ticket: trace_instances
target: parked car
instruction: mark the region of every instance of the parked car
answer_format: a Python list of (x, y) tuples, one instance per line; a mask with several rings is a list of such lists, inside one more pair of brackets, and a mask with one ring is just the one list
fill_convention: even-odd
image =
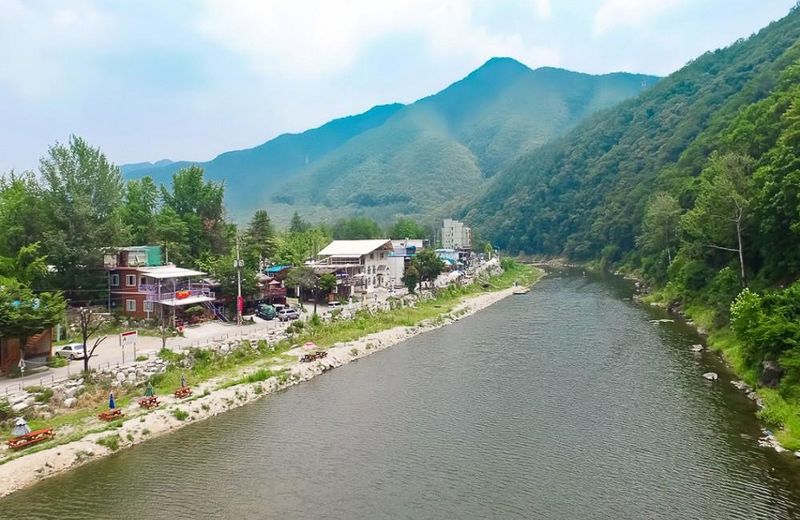
[(300, 318), (300, 314), (296, 309), (290, 308), (284, 308), (277, 312), (277, 318), (283, 322)]
[(255, 314), (258, 317), (265, 320), (271, 320), (275, 318), (277, 314), (276, 308), (271, 305), (265, 304), (260, 304), (256, 306)]
[(332, 310), (341, 307), (341, 303), (338, 301), (333, 301), (328, 303), (328, 308)]
[(55, 353), (56, 357), (66, 358), (71, 360), (76, 359), (80, 359), (84, 357), (84, 352), (82, 343), (74, 343), (72, 344), (68, 344), (61, 347)]

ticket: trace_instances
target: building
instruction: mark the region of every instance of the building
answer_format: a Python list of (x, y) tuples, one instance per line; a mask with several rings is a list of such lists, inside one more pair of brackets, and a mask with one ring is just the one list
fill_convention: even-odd
[(443, 224), (441, 238), (442, 244), (442, 248), (447, 249), (471, 249), (472, 245), (472, 237), (471, 228), (456, 220), (450, 219), (444, 219)]
[(394, 257), (394, 250), (391, 239), (377, 239), (375, 240), (335, 240), (319, 252), (317, 261), (311, 264), (317, 273), (334, 273), (337, 277), (337, 292), (342, 296), (346, 297), (355, 291), (369, 292), (379, 287), (388, 288), (401, 285), (402, 269), (397, 267), (397, 263), (403, 264), (403, 259)]
[(212, 285), (200, 278), (206, 274), (195, 270), (178, 267), (172, 264), (163, 265), (161, 261), (161, 248), (157, 246), (135, 246), (108, 250), (104, 257), (104, 263), (108, 276), (110, 310), (135, 319), (168, 318), (172, 320), (181, 319), (184, 310), (192, 306), (201, 305), (216, 314), (216, 310), (213, 304), (215, 297)]

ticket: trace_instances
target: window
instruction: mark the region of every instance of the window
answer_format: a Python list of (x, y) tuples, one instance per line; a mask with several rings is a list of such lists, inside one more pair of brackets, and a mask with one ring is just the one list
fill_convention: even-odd
[(126, 275), (126, 282), (127, 286), (136, 286), (136, 275), (135, 275), (130, 274)]
[(110, 285), (115, 287), (119, 286), (119, 274), (111, 274), (110, 277)]
[(151, 301), (146, 301), (143, 303), (143, 307), (144, 311), (148, 313), (153, 311), (153, 302)]
[(136, 310), (136, 300), (134, 299), (127, 299), (126, 302), (126, 310), (129, 312), (135, 312)]
[(369, 257), (371, 258), (369, 259), (374, 259), (374, 253), (370, 253)]
[(382, 251), (380, 254), (380, 259), (384, 259), (384, 254)]

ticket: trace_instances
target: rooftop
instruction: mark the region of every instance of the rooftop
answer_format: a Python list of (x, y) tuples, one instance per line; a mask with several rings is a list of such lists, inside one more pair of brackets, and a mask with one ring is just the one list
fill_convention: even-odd
[(372, 240), (335, 240), (319, 252), (319, 256), (346, 257), (358, 257), (379, 250), (393, 251), (391, 240), (385, 239), (374, 239)]
[(144, 267), (139, 269), (139, 272), (149, 277), (157, 279), (165, 279), (191, 277), (205, 275), (206, 273), (199, 271), (178, 267), (174, 265), (167, 265), (163, 266)]

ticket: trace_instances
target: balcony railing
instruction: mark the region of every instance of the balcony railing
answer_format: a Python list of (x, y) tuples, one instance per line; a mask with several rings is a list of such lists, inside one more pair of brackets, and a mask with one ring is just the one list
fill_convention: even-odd
[[(182, 299), (191, 296), (203, 296), (213, 298), (215, 297), (215, 293), (207, 288), (179, 288), (174, 291), (170, 290), (167, 290), (162, 286), (160, 295), (156, 286), (154, 291), (145, 289), (145, 286), (140, 286), (140, 292), (146, 293), (146, 301), (160, 301), (176, 299)], [(185, 296), (182, 298), (177, 298), (178, 292)], [(189, 294), (185, 295), (187, 291)]]

